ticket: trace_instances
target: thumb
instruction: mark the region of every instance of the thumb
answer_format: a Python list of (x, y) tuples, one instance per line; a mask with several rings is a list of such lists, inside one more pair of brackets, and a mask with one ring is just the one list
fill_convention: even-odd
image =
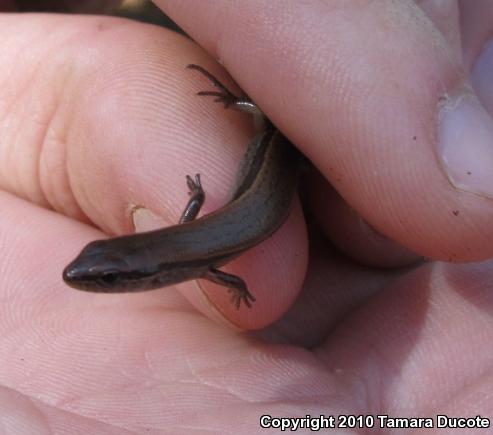
[[(171, 0), (159, 0), (160, 4), (171, 17), (222, 62), (245, 90), (289, 138), (304, 151), (342, 196), (374, 229), (418, 253), (437, 259), (461, 261), (484, 259), (493, 256), (493, 245), (486, 242), (493, 229), (493, 122), (470, 87), (456, 48), (451, 46), (434, 24), (414, 2), (362, 2), (353, 0), (342, 2), (297, 1), (269, 2), (257, 1), (234, 3), (219, 0), (178, 2)], [(334, 211), (330, 202), (325, 200), (326, 206), (317, 208), (317, 214), (328, 235), (337, 231), (338, 221), (329, 217)]]

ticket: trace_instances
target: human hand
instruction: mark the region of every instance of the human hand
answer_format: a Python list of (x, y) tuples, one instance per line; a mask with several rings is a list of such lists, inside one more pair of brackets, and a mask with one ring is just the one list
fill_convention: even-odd
[[(202, 82), (182, 69), (191, 61), (219, 71), (199, 47), (160, 28), (102, 17), (2, 16), (3, 61), (1, 162), (3, 267), (0, 322), (4, 411), (19, 428), (63, 430), (70, 426), (86, 433), (179, 432), (191, 427), (245, 433), (256, 431), (260, 414), (299, 416), (341, 414), (433, 415), (437, 412), (468, 416), (491, 414), (487, 375), (491, 366), (491, 263), (457, 264), (430, 262), (411, 271), (394, 266), (412, 264), (418, 257), (387, 240), (383, 235), (431, 259), (484, 260), (491, 257), (488, 174), (474, 172), (471, 183), (458, 182), (457, 160), (440, 158), (442, 150), (457, 156), (466, 142), (475, 166), (488, 163), (488, 120), (463, 85), (471, 67), (477, 65), (471, 74), (487, 108), (487, 53), (479, 49), (489, 37), (486, 27), (467, 20), (481, 8), (462, 9), (464, 34), (454, 27), (454, 10), (434, 10), (424, 3), (433, 25), (410, 3), (332, 4), (329, 11), (319, 4), (235, 2), (158, 2), (165, 10), (214, 56), (219, 57), (235, 79), (283, 131), (310, 158), (335, 189), (310, 179), (307, 202), (318, 206), (309, 267), (303, 293), (288, 314), (253, 340), (206, 321), (171, 288), (135, 295), (106, 296), (82, 293), (66, 288), (59, 277), (62, 267), (86, 242), (102, 236), (88, 222), (111, 234), (132, 231), (128, 209), (143, 204), (170, 224), (176, 222), (187, 194), (182, 175), (203, 169), (208, 212), (225, 201), (242, 151), (251, 133), (243, 116), (218, 109), (194, 96)], [(230, 268), (249, 282), (258, 300), (252, 310), (234, 311), (222, 288), (205, 287), (206, 299), (192, 282), (178, 288), (208, 315), (244, 328), (256, 328), (273, 321), (292, 304), (304, 275), (306, 240), (299, 204), (288, 222), (274, 237), (236, 261)], [(145, 210), (135, 218), (140, 229), (150, 224)], [(465, 68), (460, 67), (458, 42), (462, 37)], [(477, 14), (486, 23), (491, 14), (487, 7)], [(329, 235), (337, 250), (319, 234)], [(264, 340), (292, 344), (282, 347)], [(337, 253), (340, 249), (358, 262)]]

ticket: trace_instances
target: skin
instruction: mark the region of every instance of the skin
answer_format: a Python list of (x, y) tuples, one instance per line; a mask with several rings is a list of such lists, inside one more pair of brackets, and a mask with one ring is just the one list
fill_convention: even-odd
[(239, 166), (238, 174), (231, 197), (225, 206), (196, 220), (205, 199), (205, 193), (201, 185), (200, 174), (196, 174), (194, 181), (188, 174), (186, 178), (190, 197), (177, 225), (146, 232), (91, 242), (80, 253), (63, 271), (63, 280), (73, 288), (100, 293), (124, 293), (151, 290), (194, 279), (206, 279), (226, 287), (237, 310), (243, 302), (249, 309), (256, 298), (248, 291), (247, 284), (239, 277), (217, 269), (269, 237), (282, 226), (289, 214), (297, 189), (301, 155), (265, 117), (257, 106), (247, 98), (237, 97), (200, 66), (192, 64), (186, 68), (200, 72), (217, 89), (212, 91), (198, 91), (197, 96), (214, 97), (214, 102), (223, 104), (225, 108), (230, 108), (256, 114), (263, 126), (250, 142)]
[[(157, 1), (205, 50), (160, 28), (108, 18), (22, 15), (0, 15), (2, 40), (0, 160), (1, 242), (0, 367), (2, 424), (12, 433), (150, 433), (215, 432), (256, 433), (259, 415), (370, 414), (431, 416), (438, 412), (458, 416), (493, 415), (492, 390), (493, 279), (492, 200), (453, 188), (434, 157), (436, 132), (433, 121), (440, 95), (456, 91), (472, 73), (486, 41), (492, 38), (493, 7), (490, 2), (332, 2), (329, 10), (318, 1), (303, 2), (303, 14), (295, 21), (297, 1), (284, 0), (282, 10), (273, 2), (187, 1)], [(182, 176), (208, 167), (201, 180), (208, 195), (204, 212), (213, 211), (226, 201), (244, 148), (252, 132), (247, 116), (197, 102), (193, 94), (201, 80), (183, 73), (184, 64), (200, 63), (233, 88), (226, 75), (209, 55), (222, 61), (239, 85), (257, 102), (269, 117), (317, 166), (321, 174), (304, 180), (308, 205), (322, 197), (324, 206), (304, 222), (298, 202), (280, 232), (226, 268), (251, 283), (258, 301), (252, 309), (236, 311), (223, 291), (203, 282), (201, 293), (194, 283), (136, 295), (93, 295), (68, 289), (60, 280), (61, 269), (83, 245), (107, 234), (130, 233), (135, 221), (141, 230), (176, 223), (188, 196)], [(253, 336), (239, 334), (224, 325), (255, 330), (278, 320)], [(489, 93), (484, 85), (475, 90), (487, 105)], [(294, 303), (309, 263), (301, 297)], [(314, 38), (323, 29), (331, 34), (326, 39)], [(306, 226), (311, 237), (308, 263)], [(218, 323), (205, 318), (189, 301)], [(421, 265), (422, 255), (433, 259)], [(452, 258), (458, 263), (437, 262)]]

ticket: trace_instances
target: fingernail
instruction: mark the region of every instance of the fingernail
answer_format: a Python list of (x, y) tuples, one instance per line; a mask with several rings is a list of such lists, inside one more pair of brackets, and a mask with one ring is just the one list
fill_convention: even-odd
[(136, 233), (147, 231), (151, 231), (157, 229), (162, 228), (166, 226), (164, 219), (160, 216), (155, 214), (148, 209), (144, 207), (140, 206), (133, 206), (131, 210), (131, 215), (134, 227)]
[(439, 106), (438, 153), (443, 168), (450, 182), (455, 188), (493, 199), (493, 120), (471, 89), (464, 87), (459, 92), (445, 97)]

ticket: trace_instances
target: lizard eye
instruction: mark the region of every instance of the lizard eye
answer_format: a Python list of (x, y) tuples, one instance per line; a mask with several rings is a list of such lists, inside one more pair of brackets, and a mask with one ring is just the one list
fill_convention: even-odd
[(110, 285), (115, 283), (119, 278), (119, 271), (115, 271), (111, 270), (113, 271), (107, 271), (103, 272), (100, 278), (101, 282), (107, 285)]

